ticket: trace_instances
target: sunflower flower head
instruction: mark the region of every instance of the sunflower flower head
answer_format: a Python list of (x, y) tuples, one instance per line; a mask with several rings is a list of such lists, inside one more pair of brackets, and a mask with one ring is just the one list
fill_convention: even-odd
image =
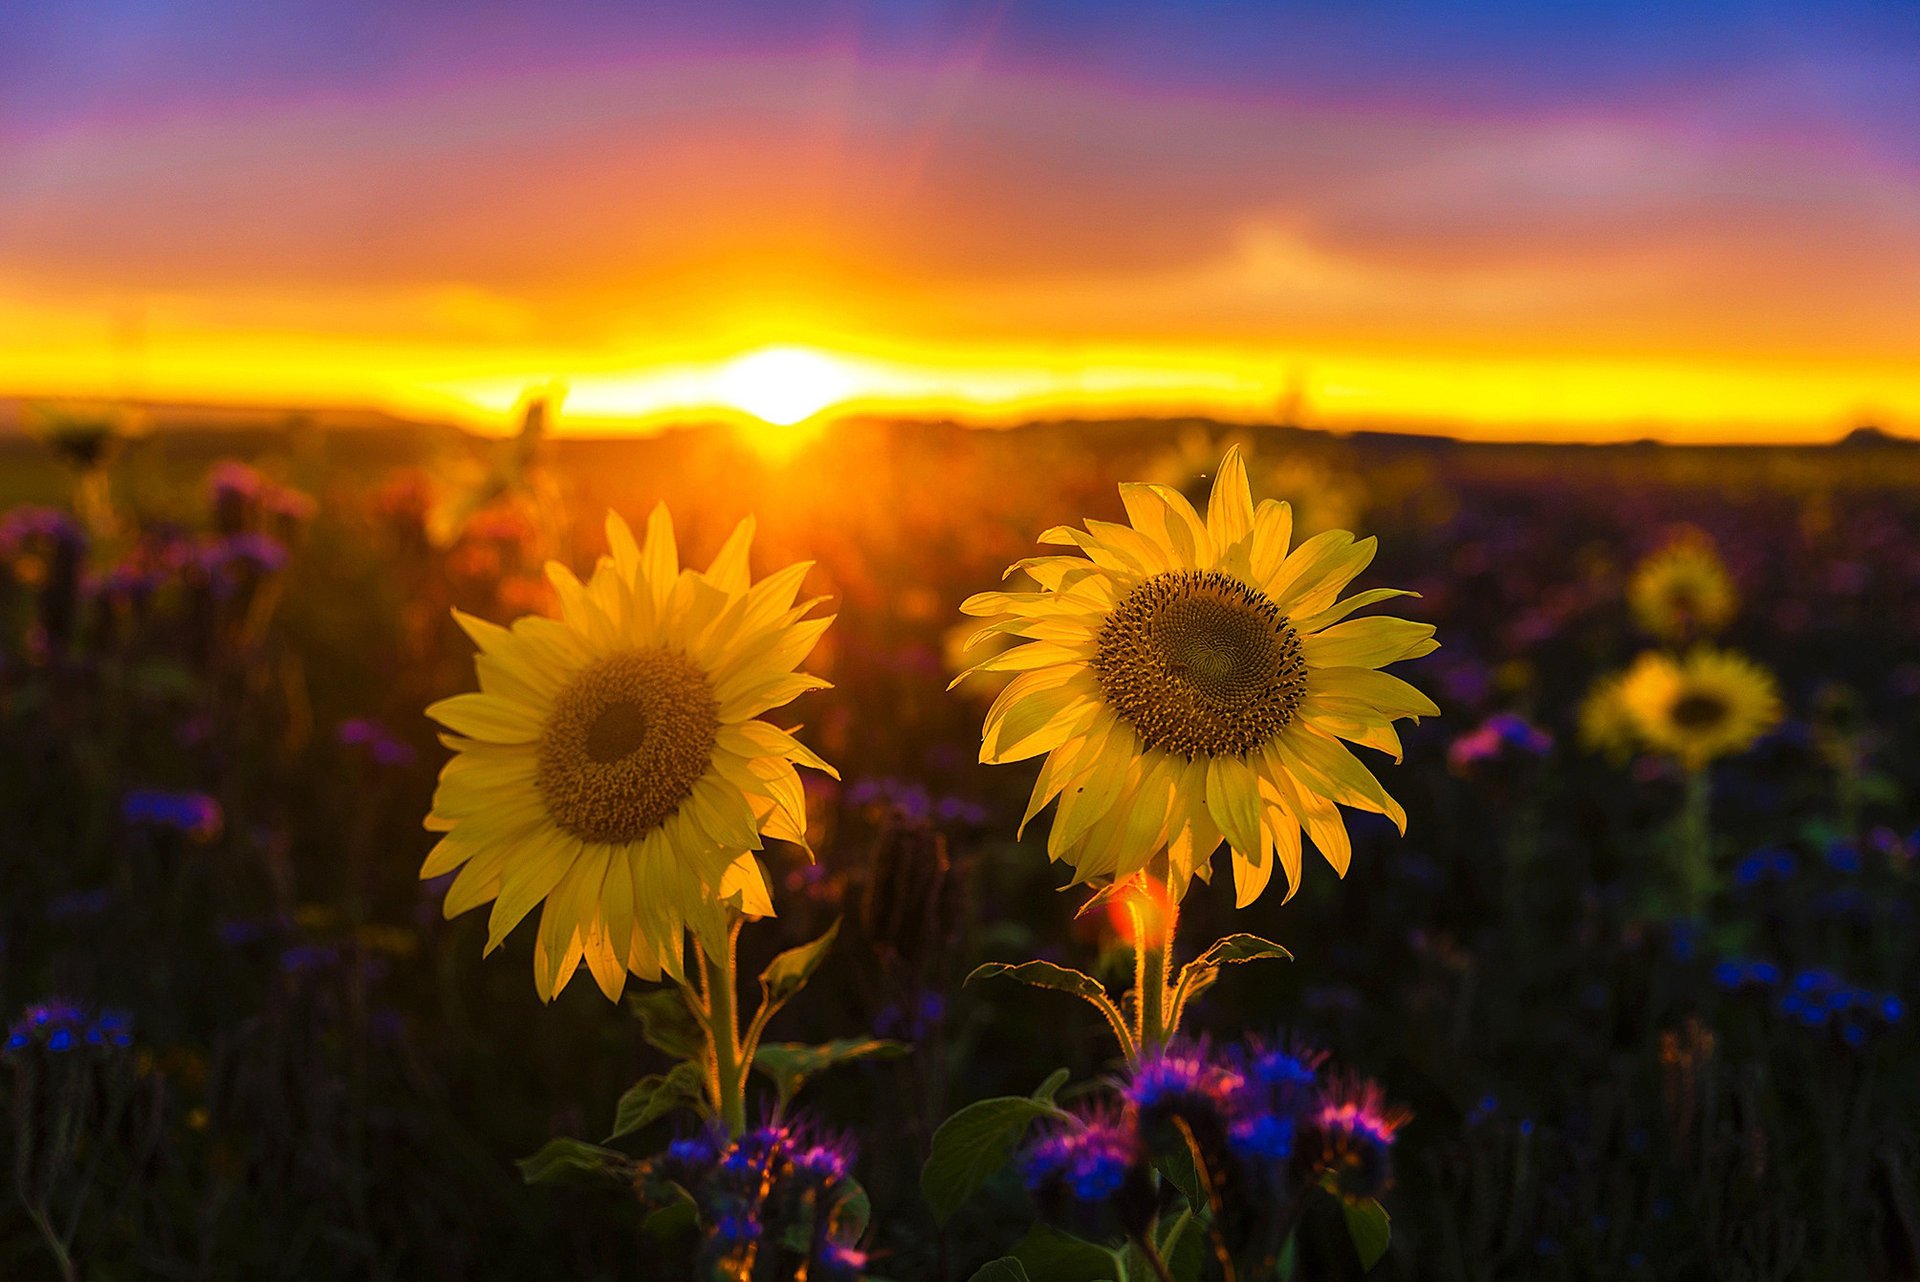
[(1340, 595), (1373, 558), (1377, 540), (1329, 530), (1291, 548), (1291, 507), (1271, 499), (1254, 506), (1240, 452), (1231, 448), (1217, 472), (1205, 516), (1168, 485), (1122, 484), (1128, 522), (1048, 529), (1039, 542), (1073, 550), (1016, 563), (1040, 590), (979, 593), (962, 604), (962, 611), (985, 621), (975, 639), (1013, 638), (1020, 643), (979, 661), (955, 682), (975, 673), (1015, 674), (986, 714), (981, 760), (1000, 764), (1045, 755), (1022, 826), (1057, 798), (1048, 855), (1073, 866), (1077, 881), (1117, 882), (1145, 868), (1162, 850), (1175, 893), (1209, 874), (1210, 857), (1224, 840), (1232, 851), (1237, 903), (1252, 903), (1280, 865), (1292, 894), (1301, 873), (1302, 830), (1341, 875), (1351, 850), (1338, 804), (1381, 813), (1405, 830), (1405, 813), (1345, 745), (1352, 743), (1401, 756), (1394, 720), (1439, 712), (1425, 695), (1379, 668), (1435, 650), (1432, 626), (1387, 617), (1349, 618), (1359, 608), (1410, 593), (1386, 588)]
[(1646, 632), (1664, 641), (1685, 642), (1716, 634), (1733, 618), (1739, 602), (1731, 578), (1712, 541), (1702, 531), (1687, 530), (1641, 562), (1629, 583), (1628, 599), (1636, 620)]
[(1619, 696), (1644, 744), (1673, 758), (1689, 771), (1701, 770), (1717, 758), (1744, 752), (1781, 720), (1782, 711), (1772, 674), (1738, 653), (1700, 647), (1679, 658), (1657, 651), (1642, 655), (1622, 679)]
[(825, 681), (795, 671), (832, 619), (807, 617), (819, 601), (794, 601), (809, 565), (796, 564), (754, 583), (747, 567), (754, 522), (742, 521), (704, 572), (680, 566), (670, 515), (662, 504), (654, 510), (641, 544), (617, 514), (606, 521), (610, 549), (584, 584), (558, 562), (546, 567), (562, 611), (560, 618), (524, 617), (507, 628), (454, 612), (475, 645), (480, 690), (440, 700), (427, 713), (450, 731), (442, 740), (455, 753), (443, 769), (426, 826), (443, 834), (420, 871), (424, 880), (458, 870), (443, 906), (448, 917), (490, 901), (489, 953), (538, 905), (544, 904), (533, 951), (536, 988), (544, 1001), (562, 991), (583, 960), (608, 998), (617, 1000), (629, 972), (647, 980), (681, 976), (685, 929), (714, 940), (732, 911), (762, 917), (773, 911), (756, 852), (766, 836), (806, 845), (804, 794), (795, 766), (834, 771), (787, 731), (758, 718)]

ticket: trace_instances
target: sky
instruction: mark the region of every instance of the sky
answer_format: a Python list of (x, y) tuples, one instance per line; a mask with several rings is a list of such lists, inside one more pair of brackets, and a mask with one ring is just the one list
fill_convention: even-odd
[(1530, 438), (1827, 439), (1867, 420), (1920, 435), (1920, 3), (1478, 3), (1270, 0), (1266, 3), (467, 3), (82, 0), (0, 7), (0, 393), (381, 406), (497, 426), (529, 386), (559, 381), (575, 425), (665, 421), (721, 406), (777, 421), (862, 408), (1006, 421), (1033, 414), (1163, 411)]

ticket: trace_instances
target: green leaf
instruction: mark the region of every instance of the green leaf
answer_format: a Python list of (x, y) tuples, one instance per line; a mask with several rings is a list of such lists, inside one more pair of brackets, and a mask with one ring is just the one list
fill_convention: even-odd
[(766, 1004), (769, 1008), (776, 1008), (786, 1002), (804, 986), (825, 958), (837, 936), (841, 924), (837, 921), (823, 935), (811, 942), (783, 952), (776, 956), (760, 976)]
[(963, 982), (970, 983), (977, 979), (1004, 977), (1032, 986), (1065, 992), (1095, 1002), (1110, 1000), (1106, 990), (1095, 978), (1075, 969), (1059, 966), (1048, 962), (1035, 960), (1017, 964), (989, 963), (977, 967)]
[[(1178, 1215), (1162, 1221), (1157, 1230), (1156, 1244), (1162, 1259), (1175, 1282), (1199, 1282), (1210, 1253), (1207, 1231), (1201, 1218), (1192, 1211), (1184, 1211)], [(1127, 1278), (1152, 1282), (1158, 1276), (1138, 1243), (1130, 1241), (1126, 1248)]]
[(1028, 1273), (1017, 1258), (1009, 1256), (989, 1262), (974, 1273), (968, 1282), (1030, 1282)]
[(1052, 1282), (1123, 1282), (1121, 1266), (1114, 1253), (1105, 1247), (1068, 1234), (1043, 1223), (1036, 1223), (1013, 1249), (1013, 1254), (1021, 1263), (1030, 1277)]
[(618, 1139), (641, 1129), (678, 1108), (685, 1107), (701, 1110), (704, 1103), (704, 1074), (701, 1066), (692, 1062), (682, 1062), (665, 1074), (651, 1074), (641, 1079), (622, 1096), (617, 1105), (614, 1127), (608, 1139)]
[(634, 1165), (625, 1154), (576, 1139), (557, 1138), (548, 1141), (537, 1153), (516, 1163), (525, 1182), (530, 1185), (554, 1182), (570, 1175), (618, 1175), (624, 1179)]
[(647, 1214), (642, 1223), (643, 1232), (648, 1236), (657, 1240), (665, 1240), (690, 1234), (698, 1228), (697, 1210), (690, 1198), (683, 1198), (668, 1205), (657, 1208)]
[(1197, 1214), (1209, 1211), (1208, 1201), (1202, 1180), (1200, 1163), (1188, 1138), (1183, 1133), (1178, 1147), (1155, 1157), (1154, 1166), (1184, 1197), (1189, 1208)]
[(1183, 1216), (1176, 1218), (1163, 1234), (1159, 1242), (1159, 1249), (1176, 1282), (1199, 1282), (1210, 1254), (1206, 1228), (1196, 1216)]
[(838, 1039), (823, 1044), (783, 1043), (762, 1044), (755, 1052), (754, 1067), (775, 1082), (780, 1107), (784, 1109), (810, 1078), (832, 1067), (859, 1059), (900, 1058), (910, 1053), (911, 1046), (883, 1038)]
[(1175, 1005), (1176, 1017), (1185, 1010), (1186, 1004), (1211, 987), (1223, 966), (1267, 959), (1291, 960), (1292, 955), (1284, 947), (1251, 934), (1239, 933), (1220, 938), (1201, 955), (1182, 969), (1175, 986)]
[(951, 1115), (936, 1131), (920, 1178), (923, 1195), (942, 1223), (977, 1191), (987, 1178), (1006, 1164), (1023, 1138), (1032, 1121), (1041, 1116), (1064, 1116), (1051, 1102), (1051, 1095), (1067, 1077), (1063, 1069), (1048, 1079), (1034, 1097), (996, 1097), (974, 1103)]
[(704, 1057), (706, 1045), (706, 1033), (699, 1019), (688, 1006), (683, 991), (676, 986), (656, 989), (637, 994), (629, 999), (630, 1007), (641, 1021), (643, 1038), (676, 1060), (698, 1060)]
[(1342, 1205), (1348, 1231), (1364, 1269), (1370, 1270), (1387, 1251), (1391, 1237), (1389, 1215), (1376, 1200), (1368, 1199), (1360, 1202), (1344, 1201)]
[(969, 983), (976, 979), (1006, 977), (1031, 986), (1069, 993), (1091, 1003), (1108, 1023), (1123, 1051), (1130, 1057), (1133, 1053), (1132, 1036), (1118, 1008), (1099, 981), (1083, 972), (1036, 960), (1023, 963), (988, 963), (976, 968), (964, 982)]
[(1188, 967), (1216, 968), (1226, 964), (1237, 964), (1264, 959), (1292, 960), (1292, 954), (1280, 945), (1251, 934), (1237, 933), (1219, 939)]

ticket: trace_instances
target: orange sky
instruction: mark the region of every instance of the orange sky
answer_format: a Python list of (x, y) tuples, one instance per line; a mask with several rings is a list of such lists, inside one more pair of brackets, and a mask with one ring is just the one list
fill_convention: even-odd
[(1910, 171), (1800, 139), (1698, 137), (1663, 120), (1518, 113), (1496, 118), (1159, 93), (1034, 70), (985, 74), (962, 58), (927, 69), (876, 67), (818, 51), (552, 71), (0, 131), (0, 393), (378, 404), (495, 425), (528, 383), (563, 380), (575, 427), (626, 417), (656, 422), (721, 402), (784, 418), (845, 405), (1006, 420), (1031, 411), (1198, 410), (1261, 420), (1289, 397), (1308, 423), (1437, 427), (1494, 437), (1825, 439), (1865, 420), (1920, 434), (1920, 183)]

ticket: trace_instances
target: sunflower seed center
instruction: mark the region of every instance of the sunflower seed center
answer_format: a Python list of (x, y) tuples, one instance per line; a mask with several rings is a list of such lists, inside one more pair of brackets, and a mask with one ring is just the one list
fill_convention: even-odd
[(615, 654), (583, 670), (557, 695), (537, 746), (536, 784), (556, 825), (575, 836), (595, 842), (632, 842), (671, 819), (709, 768), (718, 730), (718, 703), (706, 674), (685, 655), (662, 648)]
[(1130, 723), (1148, 746), (1188, 756), (1246, 755), (1278, 735), (1293, 719), (1307, 690), (1307, 671), (1299, 636), (1269, 597), (1218, 571), (1181, 570), (1157, 574), (1131, 589), (1115, 606), (1101, 629), (1092, 665), (1107, 702)]
[(1673, 703), (1670, 715), (1674, 723), (1685, 730), (1696, 731), (1704, 730), (1718, 725), (1725, 721), (1730, 711), (1726, 701), (1717, 695), (1700, 692), (1690, 692), (1683, 695)]

